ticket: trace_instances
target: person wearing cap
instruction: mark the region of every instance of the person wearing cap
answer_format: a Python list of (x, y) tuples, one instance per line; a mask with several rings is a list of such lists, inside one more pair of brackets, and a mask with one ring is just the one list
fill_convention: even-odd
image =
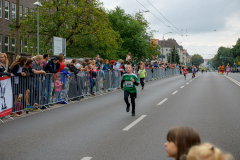
[(111, 60), (109, 65), (109, 69), (112, 70), (114, 70), (113, 66), (115, 65), (115, 60)]
[(55, 57), (49, 61), (44, 69), (45, 72), (50, 73), (57, 73), (60, 67), (60, 63), (57, 61), (59, 61), (59, 57), (57, 56)]

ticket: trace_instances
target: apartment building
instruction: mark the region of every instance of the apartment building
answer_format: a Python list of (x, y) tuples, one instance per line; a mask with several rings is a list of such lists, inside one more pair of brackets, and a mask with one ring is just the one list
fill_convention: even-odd
[[(16, 18), (16, 0), (0, 0), (0, 53), (13, 52), (15, 52), (15, 41), (16, 41), (14, 37), (10, 37), (10, 35), (9, 33), (11, 29), (10, 30), (9, 24), (10, 24), (14, 23), (11, 21)], [(20, 14), (20, 19), (24, 18), (25, 15), (28, 14), (34, 10), (32, 9), (36, 7), (32, 4), (37, 1), (35, 0), (19, 0), (20, 4), (19, 10)], [(22, 52), (24, 47), (27, 48), (27, 40), (20, 39), (20, 53)]]

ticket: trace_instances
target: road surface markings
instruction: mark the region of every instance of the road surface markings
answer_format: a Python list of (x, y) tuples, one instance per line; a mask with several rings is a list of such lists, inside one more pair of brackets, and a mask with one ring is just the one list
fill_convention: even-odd
[(188, 84), (190, 83), (185, 83)]
[(91, 160), (93, 158), (91, 157), (85, 157), (80, 160)]
[(141, 116), (136, 120), (129, 125), (125, 128), (124, 127), (123, 131), (128, 131), (130, 129), (144, 118), (148, 115), (143, 115)]
[(158, 103), (157, 105), (161, 105), (162, 104), (166, 101), (167, 101), (168, 98), (165, 98), (165, 99)]
[(189, 81), (192, 82), (192, 80)]
[(224, 75), (224, 76), (239, 86), (240, 86), (240, 82), (239, 82), (232, 78), (228, 76)]
[(179, 87), (182, 88), (184, 88), (184, 86)]
[(178, 91), (176, 91), (172, 93), (172, 95), (176, 94)]

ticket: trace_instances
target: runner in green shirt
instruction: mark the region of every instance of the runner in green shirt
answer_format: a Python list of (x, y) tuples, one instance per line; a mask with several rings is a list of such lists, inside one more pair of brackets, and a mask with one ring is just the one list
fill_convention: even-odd
[(138, 70), (138, 75), (140, 75), (140, 82), (142, 87), (142, 91), (144, 88), (144, 80), (147, 75), (147, 73), (145, 69), (144, 70), (144, 65), (141, 65), (139, 71)]
[(121, 82), (121, 87), (123, 91), (124, 89), (124, 99), (127, 106), (126, 109), (127, 112), (129, 112), (130, 106), (130, 104), (128, 100), (129, 95), (130, 95), (132, 107), (132, 116), (135, 116), (135, 98), (137, 98), (137, 91), (135, 86), (138, 85), (138, 79), (136, 75), (132, 73), (133, 69), (131, 64), (127, 64), (126, 68), (125, 68), (127, 72), (128, 73), (124, 74)]

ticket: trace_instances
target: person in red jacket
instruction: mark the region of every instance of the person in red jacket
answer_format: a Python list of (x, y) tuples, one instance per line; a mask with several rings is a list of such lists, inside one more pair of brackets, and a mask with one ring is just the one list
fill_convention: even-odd
[(64, 56), (63, 55), (59, 55), (59, 62), (60, 66), (58, 72), (61, 72), (64, 68), (65, 67), (67, 66), (64, 64)]
[(186, 81), (186, 79), (187, 69), (185, 65), (183, 68), (183, 74), (185, 78)]

